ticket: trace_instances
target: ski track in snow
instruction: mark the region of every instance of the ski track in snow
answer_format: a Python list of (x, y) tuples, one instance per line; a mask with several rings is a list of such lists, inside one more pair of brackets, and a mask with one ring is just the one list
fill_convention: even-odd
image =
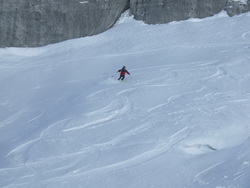
[[(120, 108), (122, 109), (118, 108), (115, 108), (115, 110), (113, 110), (107, 113), (111, 114), (109, 115), (104, 118), (96, 120), (92, 122), (89, 122), (85, 124), (80, 126), (77, 126), (70, 128), (62, 130), (65, 132), (71, 131), (74, 131), (88, 127), (90, 127), (91, 125), (92, 128), (96, 125), (104, 123), (110, 121), (116, 117), (121, 115), (129, 111), (129, 105), (124, 105), (124, 106)], [(104, 109), (101, 109), (94, 112), (91, 112), (85, 115), (90, 115), (90, 114), (92, 115), (96, 113), (99, 114), (97, 113), (102, 113), (102, 110)], [(109, 108), (108, 110), (110, 110)]]
[[(55, 182), (60, 181), (66, 178), (67, 179), (76, 178), (86, 176), (95, 176), (99, 174), (107, 173), (115, 171), (130, 168), (142, 164), (159, 156), (168, 151), (181, 141), (185, 139), (190, 133), (188, 126), (170, 136), (168, 141), (159, 144), (151, 150), (145, 151), (126, 160), (88, 170), (73, 167), (77, 164), (77, 162), (73, 162), (43, 173), (49, 174), (66, 170), (72, 168), (71, 173), (57, 177), (47, 178), (46, 182)], [(73, 131), (79, 131), (85, 128), (101, 128), (97, 125), (104, 125), (108, 122), (115, 119), (119, 119), (122, 115), (127, 113), (134, 108), (132, 102), (131, 105), (127, 97), (123, 102), (117, 100), (113, 100), (107, 105), (94, 111), (85, 113), (83, 116), (90, 117), (95, 117), (95, 121), (91, 121), (82, 125), (64, 129), (66, 128), (61, 127), (61, 131), (65, 133)], [(80, 156), (84, 154), (98, 150), (108, 150), (113, 148), (124, 140), (132, 135), (136, 135), (148, 129), (143, 125), (133, 129), (114, 138), (107, 142), (99, 143), (85, 148), (81, 151), (61, 156), (46, 158), (36, 162), (37, 163), (25, 163), (26, 168), (30, 166), (30, 168), (36, 168), (45, 165), (49, 165), (47, 161), (51, 161), (51, 165), (60, 159), (65, 160), (70, 159), (74, 156)], [(137, 82), (129, 88), (116, 92), (113, 88), (102, 90), (90, 94), (86, 97), (90, 99), (99, 95), (106, 95), (103, 93), (110, 93), (110, 91), (114, 92), (114, 96), (128, 95), (128, 93), (135, 92), (139, 88), (147, 89), (149, 86), (151, 91), (155, 88), (167, 86), (164, 83), (167, 76), (160, 77), (141, 81), (142, 82)], [(194, 67), (183, 69), (178, 66), (176, 68), (162, 67), (169, 69), (178, 73), (178, 71), (194, 71), (198, 70), (214, 69), (214, 73), (211, 73), (210, 76), (201, 77), (199, 80), (205, 80), (222, 79), (229, 76), (223, 68), (213, 61), (198, 65), (198, 63), (193, 63)], [(168, 101), (165, 103), (150, 107), (145, 113), (156, 114), (168, 107), (171, 101), (175, 101), (184, 96), (192, 95), (193, 96), (203, 92), (207, 88), (203, 86), (195, 91), (189, 91), (185, 93), (177, 94), (168, 97)], [(69, 118), (50, 125), (40, 134), (39, 138), (36, 138), (25, 143), (12, 150), (7, 156), (20, 154), (44, 138), (46, 134), (50, 134), (50, 130), (57, 124), (62, 122), (69, 121)], [(227, 102), (236, 104), (248, 102), (249, 98), (245, 99), (240, 99), (230, 100)], [(212, 168), (212, 166), (206, 170), (201, 172), (195, 176), (195, 181), (200, 181), (199, 176)], [(19, 181), (26, 179), (32, 178), (35, 174), (20, 176)], [(27, 121), (31, 122), (43, 115), (41, 114)], [(98, 118), (101, 114), (106, 114), (105, 118)], [(198, 97), (193, 100), (202, 100), (205, 98)], [(172, 85), (186, 85), (180, 82)], [(19, 167), (14, 170), (17, 171), (22, 170), (22, 167)], [(191, 84), (198, 81), (196, 80), (187, 82)], [(178, 111), (171, 111), (172, 115)], [(221, 93), (216, 93), (216, 95), (224, 95)], [(9, 120), (5, 120), (3, 123), (9, 122)], [(177, 136), (182, 134), (183, 131), (184, 136)], [(150, 71), (150, 67), (146, 68)], [(192, 110), (196, 110), (196, 108), (192, 109)], [(9, 118), (13, 120), (13, 117)], [(1, 171), (5, 171), (3, 168)], [(10, 168), (5, 170), (11, 170)]]
[[(66, 178), (68, 179), (86, 176), (93, 176), (133, 167), (147, 162), (148, 161), (160, 156), (171, 149), (176, 145), (187, 137), (190, 133), (189, 127), (186, 127), (181, 130), (169, 136), (169, 141), (162, 143), (160, 143), (151, 150), (145, 151), (126, 160), (88, 170), (73, 167), (78, 163), (76, 161), (47, 172), (43, 172), (46, 174), (63, 171), (72, 168), (71, 172), (68, 174), (53, 178), (49, 178), (44, 182), (56, 182)], [(107, 105), (94, 111), (85, 113), (83, 116), (88, 117), (95, 117), (95, 121), (91, 121), (82, 125), (74, 126), (70, 128), (61, 127), (61, 131), (65, 133), (73, 131), (80, 131), (85, 128), (101, 128), (97, 125), (104, 125), (111, 120), (118, 119), (125, 114), (129, 112), (134, 108), (132, 102), (131, 105), (127, 97), (124, 102), (114, 99)], [(28, 165), (31, 168), (36, 168), (45, 165), (49, 165), (47, 161), (51, 161), (50, 165), (59, 160), (65, 160), (70, 159), (74, 156), (78, 157), (86, 153), (93, 152), (97, 150), (108, 150), (115, 147), (124, 140), (133, 135), (137, 135), (149, 129), (143, 125), (122, 134), (118, 135), (109, 141), (96, 144), (87, 147), (78, 152), (70, 153), (51, 158), (51, 157), (43, 159), (35, 163), (25, 163), (26, 169)], [(160, 87), (165, 86), (164, 84), (160, 85), (157, 83), (165, 83), (166, 76), (137, 82), (131, 86), (131, 88), (125, 89), (118, 92), (113, 88), (102, 90), (92, 93), (87, 96), (90, 101), (93, 97), (97, 98), (100, 95), (106, 95), (103, 93), (108, 93), (113, 92), (115, 97), (123, 95), (126, 97), (128, 93), (135, 92), (139, 88), (146, 88), (150, 87), (150, 90)], [(168, 97), (168, 102), (153, 106), (144, 113), (156, 114), (160, 112), (166, 107), (167, 109), (171, 101), (175, 101), (184, 96), (192, 95), (193, 96), (198, 95), (206, 90), (204, 86), (194, 91), (189, 91), (185, 93), (178, 94)], [(221, 79), (228, 76), (226, 72), (216, 64), (213, 62), (208, 62), (201, 66), (194, 63), (195, 67), (189, 68), (183, 71), (190, 71), (202, 68), (204, 70), (213, 68), (215, 72), (208, 76), (199, 79), (201, 80), (206, 80)], [(12, 155), (20, 154), (44, 138), (46, 134), (50, 134), (50, 130), (57, 124), (62, 122), (71, 122), (68, 118), (50, 125), (42, 132), (38, 138), (29, 141), (12, 150), (7, 156), (8, 157)], [(236, 104), (249, 101), (249, 97), (248, 99), (238, 99), (227, 101)], [(19, 178), (27, 179), (36, 175), (29, 174)], [(31, 122), (43, 115), (41, 114), (27, 121)], [(208, 170), (205, 170), (194, 177), (198, 180), (198, 176)], [(172, 70), (177, 72), (181, 69), (177, 66), (177, 69), (172, 68)], [(204, 98), (198, 97), (193, 100), (204, 100)], [(106, 114), (104, 118), (97, 118), (102, 114)], [(172, 114), (179, 112), (177, 111), (171, 111)], [(15, 170), (22, 170), (22, 166)], [(193, 81), (188, 83), (190, 84), (198, 81)], [(180, 85), (184, 85), (187, 83), (180, 83)], [(216, 95), (220, 95), (223, 93), (216, 93)], [(68, 127), (71, 123), (67, 123)], [(197, 110), (194, 107), (192, 110)], [(153, 85), (155, 81), (157, 84)], [(183, 136), (178, 136), (183, 134)], [(150, 67), (148, 67), (149, 71)]]
[[(47, 181), (59, 181), (67, 179), (76, 178), (87, 176), (95, 176), (99, 174), (107, 173), (115, 171), (129, 168), (137, 166), (147, 162), (148, 161), (152, 160), (169, 151), (175, 145), (186, 137), (187, 135), (186, 131), (189, 129), (186, 127), (174, 134), (174, 135), (170, 136), (169, 141), (165, 143), (161, 143), (154, 148), (131, 158), (127, 160), (123, 161), (117, 163), (86, 171), (82, 171), (81, 169), (78, 169), (67, 175), (62, 177), (57, 178), (53, 178)], [(138, 134), (133, 131), (134, 133), (132, 134)], [(183, 137), (181, 135), (184, 133)]]
[(198, 182), (200, 185), (205, 185), (209, 183), (210, 182), (206, 182), (203, 180), (201, 179), (203, 178), (199, 177), (213, 169), (214, 168), (215, 168), (220, 165), (224, 163), (224, 161), (222, 161), (218, 163), (211, 166), (195, 175), (194, 178), (194, 182)]

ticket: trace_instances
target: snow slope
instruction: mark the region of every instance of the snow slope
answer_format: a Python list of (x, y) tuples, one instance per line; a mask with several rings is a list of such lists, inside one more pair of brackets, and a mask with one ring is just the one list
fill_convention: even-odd
[[(126, 13), (115, 27), (104, 33), (95, 36), (72, 40), (40, 48), (12, 48), (0, 49), (0, 171), (0, 188), (42, 188), (46, 187), (75, 188), (89, 187), (94, 188), (147, 188), (151, 187), (160, 188), (246, 188), (250, 187), (250, 34), (250, 13), (230, 18), (223, 12), (213, 17), (204, 19), (193, 19), (161, 25), (148, 25), (132, 19)], [(117, 81), (118, 75), (117, 71), (125, 64), (132, 77), (126, 75), (126, 82)]]

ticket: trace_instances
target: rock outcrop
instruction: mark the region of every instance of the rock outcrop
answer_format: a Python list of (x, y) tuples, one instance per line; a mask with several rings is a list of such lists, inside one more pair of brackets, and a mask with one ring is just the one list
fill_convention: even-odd
[(250, 0), (0, 0), (0, 47), (23, 47), (27, 46), (32, 47), (42, 46), (74, 38), (94, 35), (105, 31), (112, 27), (124, 11), (130, 8), (131, 15), (134, 15), (135, 19), (142, 20), (146, 23), (151, 24), (158, 24), (167, 23), (172, 21), (185, 20), (189, 18), (202, 18), (215, 15), (224, 9), (231, 16), (245, 12), (250, 11)]
[(233, 16), (236, 15), (250, 11), (250, 0), (246, 1), (231, 1), (233, 0), (227, 2), (227, 7), (225, 9), (227, 12), (229, 16)]
[(146, 23), (151, 24), (158, 24), (167, 23), (173, 21), (185, 20), (189, 18), (203, 18), (215, 15), (223, 10), (226, 10), (230, 16), (246, 12), (250, 10), (250, 4), (249, 0), (248, 3), (243, 1), (225, 0), (153, 0), (155, 1), (149, 0), (131, 0), (130, 2), (131, 14), (134, 15), (135, 19), (142, 20)]
[(0, 0), (0, 47), (6, 47), (13, 46), (17, 47), (24, 46), (41, 46), (62, 41), (64, 40), (86, 36), (94, 35), (102, 32), (112, 27), (119, 18), (123, 11), (127, 8), (129, 1), (127, 0)]

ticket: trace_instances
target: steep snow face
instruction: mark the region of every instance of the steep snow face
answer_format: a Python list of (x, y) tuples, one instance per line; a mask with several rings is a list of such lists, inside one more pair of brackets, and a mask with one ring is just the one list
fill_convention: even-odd
[[(1, 49), (0, 72), (0, 187), (12, 188), (17, 187), (31, 188), (38, 187), (69, 187), (118, 188), (137, 187), (178, 188), (183, 187), (192, 188), (207, 187), (226, 188), (233, 187), (244, 188), (249, 187), (250, 165), (250, 34), (249, 13), (230, 18), (223, 12), (211, 18), (190, 20), (162, 25), (147, 25), (132, 18), (125, 14), (115, 27), (108, 31), (99, 35), (65, 42), (40, 48), (11, 48)], [(117, 70), (125, 65), (132, 76), (127, 75), (124, 82), (119, 82)]]

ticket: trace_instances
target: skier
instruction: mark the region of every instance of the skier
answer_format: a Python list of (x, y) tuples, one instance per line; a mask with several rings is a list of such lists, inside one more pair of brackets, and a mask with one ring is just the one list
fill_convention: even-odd
[(117, 79), (120, 80), (121, 79), (122, 81), (125, 77), (125, 75), (126, 73), (130, 75), (131, 74), (127, 71), (125, 66), (123, 66), (122, 69), (118, 70), (119, 73), (120, 71), (120, 77)]

